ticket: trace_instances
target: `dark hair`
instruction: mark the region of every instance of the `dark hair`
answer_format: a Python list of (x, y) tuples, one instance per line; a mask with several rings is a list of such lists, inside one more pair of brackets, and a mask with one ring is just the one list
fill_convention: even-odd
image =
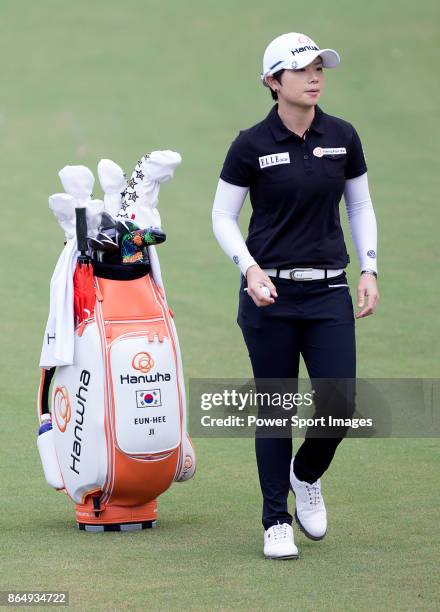
[[(285, 69), (282, 69), (272, 75), (275, 80), (277, 80), (281, 85), (281, 77), (284, 72)], [(278, 98), (278, 94), (270, 88), (269, 87), (271, 95), (271, 96), (273, 100), (277, 100)]]

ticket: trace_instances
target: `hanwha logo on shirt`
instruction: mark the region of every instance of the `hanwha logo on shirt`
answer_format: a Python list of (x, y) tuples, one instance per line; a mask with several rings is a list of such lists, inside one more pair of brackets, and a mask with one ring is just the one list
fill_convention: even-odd
[(66, 387), (62, 386), (55, 389), (53, 404), (53, 410), (57, 426), (60, 432), (65, 432), (68, 424), (71, 419), (71, 406), (69, 396)]
[(133, 368), (145, 374), (149, 372), (154, 366), (154, 361), (149, 353), (145, 352), (139, 352), (134, 356), (132, 360), (132, 364)]
[(335, 156), (346, 155), (347, 151), (345, 147), (329, 147), (325, 148), (319, 147), (315, 147), (313, 151), (313, 155), (317, 157), (330, 156), (330, 157)]

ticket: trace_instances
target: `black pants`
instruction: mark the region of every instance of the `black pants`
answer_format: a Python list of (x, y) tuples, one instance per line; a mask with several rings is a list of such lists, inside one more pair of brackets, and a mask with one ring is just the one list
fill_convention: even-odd
[[(317, 404), (317, 414), (322, 410), (331, 414), (350, 416), (354, 410), (354, 381), (356, 374), (355, 331), (353, 307), (345, 274), (331, 279), (311, 281), (292, 281), (285, 279), (273, 279), (279, 295), (274, 304), (259, 309), (243, 289), (247, 282), (242, 278), (237, 322), (240, 326), (247, 346), (255, 379), (271, 379), (275, 378), (294, 379), (298, 377), (300, 355), (302, 354), (310, 379), (341, 379), (352, 381), (353, 385), (334, 408)], [(257, 437), (255, 441), (258, 470), (263, 499), (262, 523), (265, 529), (278, 522), (292, 522), (292, 517), (287, 508), (292, 442), (290, 437)], [(337, 428), (325, 437), (315, 437), (316, 431), (308, 430), (304, 441), (294, 458), (294, 470), (297, 479), (311, 483), (320, 478), (330, 465), (338, 445), (346, 432), (347, 428)], [(321, 396), (321, 402), (326, 402), (325, 391)], [(326, 381), (318, 380), (321, 385)]]

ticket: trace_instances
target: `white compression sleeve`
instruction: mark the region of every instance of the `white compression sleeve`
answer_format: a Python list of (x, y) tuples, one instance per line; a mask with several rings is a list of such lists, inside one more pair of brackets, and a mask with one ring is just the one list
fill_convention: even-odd
[(361, 270), (368, 269), (377, 272), (377, 230), (376, 219), (369, 191), (367, 173), (352, 179), (348, 179), (345, 184), (344, 195), (345, 204), (353, 242), (355, 247)]
[(236, 186), (219, 179), (214, 201), (212, 212), (212, 223), (214, 233), (220, 245), (224, 251), (239, 267), (243, 275), (246, 276), (246, 272), (249, 267), (256, 264), (255, 260), (251, 256), (246, 245), (237, 221), (248, 191), (247, 187)]

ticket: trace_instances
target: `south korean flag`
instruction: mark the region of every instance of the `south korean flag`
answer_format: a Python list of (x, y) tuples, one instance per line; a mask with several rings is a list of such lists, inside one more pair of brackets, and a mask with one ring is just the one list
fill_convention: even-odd
[(162, 406), (161, 399), (161, 394), (160, 389), (152, 389), (148, 390), (144, 390), (136, 391), (136, 400), (138, 408), (144, 408)]

